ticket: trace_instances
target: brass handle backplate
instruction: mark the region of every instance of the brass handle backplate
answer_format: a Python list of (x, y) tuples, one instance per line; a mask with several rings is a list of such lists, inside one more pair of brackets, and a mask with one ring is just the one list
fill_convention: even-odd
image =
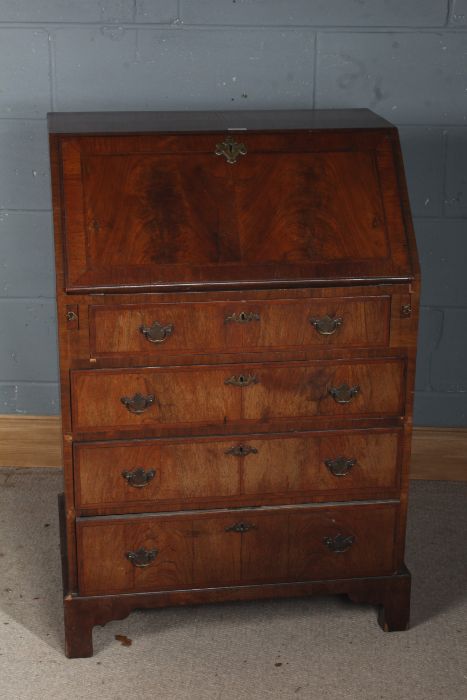
[(340, 317), (331, 317), (328, 315), (323, 316), (325, 317), (319, 318), (310, 318), (310, 322), (320, 335), (332, 335), (341, 327), (343, 323), (343, 319)]
[(250, 375), (252, 374), (245, 375), (241, 375), (233, 376), (225, 380), (225, 384), (229, 385), (240, 386), (238, 387), (249, 386), (255, 384), (257, 384), (259, 380), (257, 379), (256, 375)]
[(357, 461), (356, 459), (347, 459), (344, 457), (339, 457), (335, 459), (329, 459), (325, 460), (325, 464), (331, 473), (335, 476), (339, 477), (348, 474)]
[(120, 400), (122, 404), (126, 407), (129, 412), (136, 414), (141, 414), (154, 403), (155, 397), (154, 395), (143, 395), (137, 392), (133, 397), (129, 397), (123, 396)]
[(147, 486), (151, 482), (157, 472), (153, 469), (146, 471), (142, 468), (138, 468), (132, 471), (123, 471), (122, 476), (127, 482), (131, 486), (137, 488), (141, 488)]
[(220, 155), (224, 156), (229, 164), (235, 164), (239, 155), (247, 155), (247, 150), (244, 144), (235, 142), (231, 136), (228, 136), (223, 142), (216, 144), (215, 155)]
[(360, 387), (357, 385), (350, 387), (346, 384), (343, 384), (338, 387), (332, 387), (329, 389), (329, 393), (337, 403), (341, 404), (345, 404), (350, 403), (355, 396), (359, 393)]
[(248, 445), (244, 445), (240, 444), (241, 445), (231, 447), (225, 451), (225, 455), (231, 455), (235, 456), (242, 457), (246, 456), (250, 454), (257, 454), (258, 452), (257, 448), (252, 447)]
[(148, 327), (143, 325), (139, 327), (139, 330), (148, 341), (156, 344), (164, 342), (173, 332), (174, 328), (173, 324), (169, 324), (164, 326), (157, 321), (154, 321), (151, 326)]
[(328, 548), (330, 550), (336, 553), (342, 553), (348, 550), (352, 546), (355, 541), (355, 536), (351, 535), (346, 536), (341, 534), (339, 534), (333, 537), (329, 536), (324, 538), (324, 543)]
[(247, 532), (252, 529), (256, 529), (258, 527), (252, 523), (244, 522), (238, 522), (224, 528), (226, 532), (230, 532), (243, 533)]
[(156, 548), (147, 550), (143, 547), (135, 551), (130, 551), (125, 554), (126, 557), (135, 567), (142, 568), (148, 567), (155, 559), (158, 554), (158, 550)]
[(239, 313), (233, 313), (230, 315), (225, 317), (224, 322), (226, 323), (233, 322), (243, 324), (248, 323), (254, 321), (260, 321), (260, 317), (259, 313), (255, 312), (248, 312), (242, 311)]

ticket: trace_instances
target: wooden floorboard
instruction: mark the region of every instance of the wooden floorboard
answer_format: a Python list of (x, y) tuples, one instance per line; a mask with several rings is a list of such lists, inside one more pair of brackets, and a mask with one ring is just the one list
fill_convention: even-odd
[[(21, 467), (25, 468), (44, 467), (62, 467), (61, 447), (60, 418), (56, 416), (32, 416), (0, 415), (0, 467)], [(467, 428), (442, 428), (420, 427), (414, 429), (411, 469), (411, 479), (467, 481)]]

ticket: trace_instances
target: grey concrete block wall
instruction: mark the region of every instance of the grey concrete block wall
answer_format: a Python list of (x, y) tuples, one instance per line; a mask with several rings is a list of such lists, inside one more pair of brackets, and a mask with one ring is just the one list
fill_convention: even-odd
[(467, 276), (464, 269), (467, 256), (467, 0), (260, 0), (0, 0), (0, 413), (58, 413), (58, 397), (49, 173), (45, 114), (52, 110), (202, 109), (369, 107), (399, 125), (423, 273), (420, 349), (417, 375), (416, 422), (423, 425), (467, 425)]

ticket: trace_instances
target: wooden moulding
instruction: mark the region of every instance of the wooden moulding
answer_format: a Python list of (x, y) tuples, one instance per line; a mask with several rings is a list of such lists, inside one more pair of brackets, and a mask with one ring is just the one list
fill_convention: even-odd
[[(34, 468), (39, 467), (62, 467), (61, 430), (59, 416), (2, 415), (0, 419), (0, 467)], [(436, 480), (459, 481), (467, 480), (467, 428), (450, 428), (418, 427), (413, 430), (412, 454), (410, 478), (420, 480)]]

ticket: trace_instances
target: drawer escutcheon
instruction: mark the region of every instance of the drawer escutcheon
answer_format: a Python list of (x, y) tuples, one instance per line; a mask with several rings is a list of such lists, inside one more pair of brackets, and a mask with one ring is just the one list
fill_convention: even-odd
[(243, 324), (249, 323), (253, 321), (260, 321), (260, 314), (256, 312), (248, 312), (242, 311), (239, 313), (233, 313), (225, 317), (224, 322), (225, 323), (233, 322)]
[(240, 387), (253, 385), (259, 383), (259, 381), (255, 375), (249, 375), (243, 375), (231, 376), (230, 378), (226, 379), (224, 383), (227, 385), (231, 385)]
[(225, 453), (227, 455), (231, 455), (235, 456), (242, 457), (246, 456), (250, 454), (258, 454), (258, 449), (249, 445), (245, 445), (241, 444), (241, 445), (234, 446), (226, 450)]

